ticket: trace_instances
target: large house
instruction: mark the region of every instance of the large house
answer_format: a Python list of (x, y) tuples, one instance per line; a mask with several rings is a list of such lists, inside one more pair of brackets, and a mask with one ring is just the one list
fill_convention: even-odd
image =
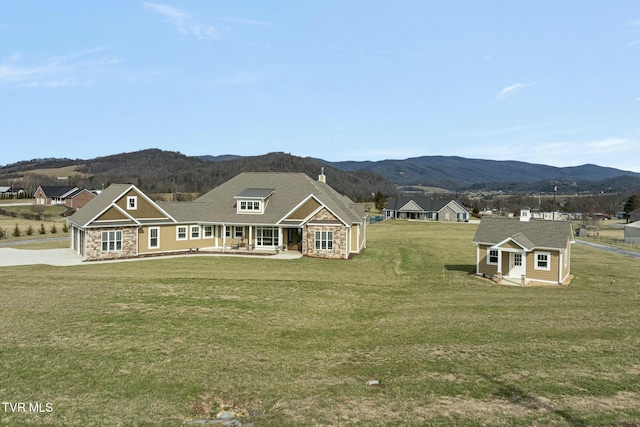
[(87, 260), (110, 259), (195, 250), (267, 253), (284, 250), (298, 251), (307, 256), (326, 258), (348, 258), (363, 251), (366, 246), (366, 216), (363, 204), (355, 204), (348, 198), (341, 195), (328, 185), (324, 173), (316, 181), (301, 173), (242, 173), (191, 202), (155, 202), (133, 185), (113, 184), (68, 219), (71, 231), (71, 246)]
[(452, 222), (469, 220), (469, 211), (460, 203), (453, 199), (447, 200), (435, 200), (426, 196), (403, 196), (398, 198), (388, 198), (385, 208), (385, 219), (408, 219), (434, 221), (447, 221)]
[(570, 245), (574, 242), (571, 221), (548, 221), (531, 219), (529, 210), (522, 210), (520, 219), (497, 217), (483, 217), (472, 241), (477, 245), (476, 274), (495, 278), (499, 281), (524, 285), (530, 282), (536, 282), (562, 284), (570, 277)]
[(64, 205), (71, 208), (78, 209), (94, 198), (95, 194), (91, 191), (74, 186), (39, 186), (34, 194), (35, 203), (39, 205)]

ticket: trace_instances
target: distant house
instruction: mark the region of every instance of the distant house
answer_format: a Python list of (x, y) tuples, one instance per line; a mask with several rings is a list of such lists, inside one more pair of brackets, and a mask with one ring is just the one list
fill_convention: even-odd
[(4, 197), (14, 197), (22, 195), (25, 193), (24, 190), (21, 185), (14, 184), (10, 186), (0, 186), (0, 195)]
[(571, 221), (549, 221), (532, 219), (529, 210), (522, 210), (520, 219), (493, 217), (483, 217), (472, 242), (476, 244), (476, 274), (494, 277), (500, 282), (504, 281), (524, 285), (532, 281), (537, 282), (562, 284), (570, 277), (571, 244), (574, 240)]
[(295, 251), (310, 257), (346, 259), (363, 251), (366, 246), (366, 215), (363, 204), (356, 204), (327, 185), (324, 173), (316, 181), (301, 173), (242, 173), (191, 202), (155, 202), (133, 185), (113, 184), (68, 219), (71, 230), (71, 246), (87, 260), (112, 259), (184, 251), (203, 250), (219, 252), (246, 252), (266, 254), (284, 250)]
[(414, 220), (459, 222), (469, 220), (469, 211), (460, 203), (453, 199), (445, 200), (435, 200), (426, 196), (405, 196), (397, 198), (388, 198), (385, 208), (385, 219), (409, 219)]
[(632, 223), (626, 224), (624, 227), (624, 239), (626, 243), (635, 244), (640, 244), (640, 220)]
[(632, 223), (635, 222), (640, 221), (640, 208), (629, 212), (628, 217), (628, 222)]
[(89, 201), (95, 197), (94, 193), (88, 190), (79, 188), (75, 186), (39, 186), (34, 195), (35, 203), (39, 205), (64, 205), (72, 208), (77, 209), (83, 206)]

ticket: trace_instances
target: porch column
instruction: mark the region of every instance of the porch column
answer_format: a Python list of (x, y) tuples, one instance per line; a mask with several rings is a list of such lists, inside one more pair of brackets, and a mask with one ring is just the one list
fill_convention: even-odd
[(501, 249), (499, 247), (498, 250), (498, 258), (497, 273), (500, 283), (502, 280), (503, 273), (502, 268), (502, 258), (503, 254)]
[(224, 223), (222, 226), (222, 246), (223, 252), (226, 248), (226, 226)]
[(527, 269), (526, 262), (526, 251), (522, 250), (521, 255), (521, 269), (522, 285), (524, 286), (526, 283), (526, 267)]
[(287, 245), (285, 244), (283, 244), (283, 231), (282, 227), (278, 227), (278, 251), (283, 245)]
[(249, 225), (248, 228), (248, 244), (247, 248), (250, 248), (252, 243), (252, 234), (253, 226)]

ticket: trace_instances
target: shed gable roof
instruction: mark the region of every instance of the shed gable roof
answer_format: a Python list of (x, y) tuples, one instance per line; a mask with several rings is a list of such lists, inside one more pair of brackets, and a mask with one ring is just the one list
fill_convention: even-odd
[(573, 233), (571, 222), (567, 221), (558, 221), (532, 220), (527, 222), (509, 218), (498, 218), (484, 217), (479, 226), (473, 239), (473, 243), (495, 245), (510, 238), (521, 246), (530, 250), (536, 248), (564, 249), (573, 238)]

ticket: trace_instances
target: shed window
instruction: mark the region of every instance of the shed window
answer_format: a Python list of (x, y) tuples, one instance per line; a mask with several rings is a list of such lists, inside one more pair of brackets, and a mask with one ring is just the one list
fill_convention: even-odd
[(549, 252), (536, 252), (535, 255), (535, 269), (540, 270), (545, 270), (549, 271), (550, 269), (551, 255)]

